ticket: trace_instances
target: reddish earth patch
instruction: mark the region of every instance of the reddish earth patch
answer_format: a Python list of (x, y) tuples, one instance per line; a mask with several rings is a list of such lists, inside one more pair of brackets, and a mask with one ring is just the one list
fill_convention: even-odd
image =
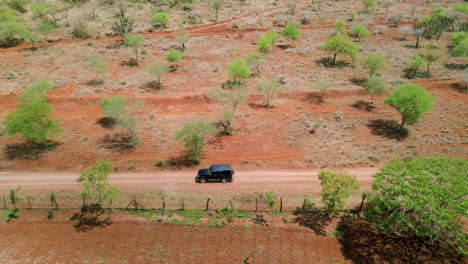
[[(338, 241), (333, 237), (318, 237), (310, 229), (297, 227), (271, 228), (252, 226), (248, 229), (240, 226), (231, 226), (223, 228), (212, 228), (205, 226), (197, 226), (187, 227), (180, 225), (150, 223), (145, 220), (137, 220), (130, 218), (124, 214), (113, 213), (112, 217), (113, 223), (109, 226), (102, 228), (96, 228), (84, 233), (76, 231), (72, 221), (62, 220), (44, 221), (45, 212), (26, 212), (21, 218), (8, 223), (0, 223), (0, 259), (9, 263), (40, 263), (44, 262), (53, 263), (81, 263), (85, 262), (138, 263), (241, 263), (249, 254), (258, 249), (259, 251), (250, 258), (250, 263), (352, 263), (343, 257)], [(64, 219), (67, 215), (57, 215), (55, 219)]]

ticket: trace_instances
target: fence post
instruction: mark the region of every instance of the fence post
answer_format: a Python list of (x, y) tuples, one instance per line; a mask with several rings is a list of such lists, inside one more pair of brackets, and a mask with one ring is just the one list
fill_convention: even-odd
[(255, 197), (255, 212), (258, 212), (258, 197)]
[(162, 204), (164, 211), (166, 208), (165, 199), (163, 195), (162, 197)]
[(231, 209), (232, 210), (234, 210), (232, 200), (230, 199), (229, 201)]
[(32, 210), (31, 199), (29, 198), (32, 198), (28, 195), (27, 197), (29, 205), (29, 210)]
[(82, 199), (82, 207), (86, 206), (85, 205), (86, 199), (84, 196)]
[(3, 198), (3, 206), (5, 210), (7, 208), (6, 204), (6, 200), (4, 195)]
[(281, 196), (280, 201), (280, 212), (284, 211), (283, 210), (283, 199)]
[(138, 204), (136, 200), (136, 195), (134, 195), (134, 199), (133, 199), (136, 211), (137, 209), (138, 211)]
[(186, 200), (182, 199), (182, 211), (186, 210), (185, 209), (185, 201)]
[(210, 198), (207, 199), (206, 207), (206, 211), (209, 211), (209, 206)]

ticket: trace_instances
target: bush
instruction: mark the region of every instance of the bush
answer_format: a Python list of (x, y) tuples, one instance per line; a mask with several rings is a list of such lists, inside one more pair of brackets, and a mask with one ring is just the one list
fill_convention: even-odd
[(373, 0), (361, 0), (361, 1), (365, 6), (366, 10), (375, 6), (375, 1)]
[(75, 39), (87, 39), (92, 37), (92, 34), (88, 26), (84, 23), (80, 21), (74, 25), (72, 31), (72, 37)]
[(277, 35), (275, 31), (269, 31), (269, 32), (261, 36), (257, 42), (257, 47), (259, 51), (265, 53), (272, 50), (273, 47), (276, 39)]
[(228, 76), (234, 80), (234, 82), (238, 81), (239, 77), (244, 79), (250, 77), (250, 70), (245, 60), (243, 59), (236, 59), (238, 60), (234, 60), (228, 64)]
[(101, 109), (105, 117), (116, 121), (122, 114), (124, 110), (125, 106), (125, 99), (121, 97), (114, 97), (110, 98), (106, 98), (101, 101), (100, 104)]
[(411, 78), (415, 78), (417, 75), (420, 69), (421, 69), (427, 66), (427, 61), (424, 57), (420, 55), (417, 55), (411, 59), (408, 64), (408, 68), (409, 72), (408, 77)]
[(272, 213), (277, 213), (279, 210), (275, 197), (274, 193), (270, 191), (269, 191), (265, 193), (265, 199), (266, 197), (267, 206), (274, 212)]
[(81, 174), (77, 180), (77, 182), (83, 184), (83, 188), (81, 194), (82, 197), (88, 201), (87, 203), (94, 202), (102, 206), (104, 201), (109, 201), (118, 197), (120, 193), (119, 189), (111, 186), (108, 182), (109, 175), (113, 168), (112, 163), (105, 161), (99, 161), (90, 167), (82, 171)]
[(153, 26), (153, 27), (158, 29), (161, 28), (165, 28), (168, 26), (169, 22), (169, 15), (165, 12), (158, 12), (154, 14), (152, 18)]
[(466, 3), (460, 3), (453, 6), (452, 9), (456, 11), (462, 12), (466, 14), (468, 14), (468, 3), (464, 2)]
[(4, 121), (6, 128), (6, 133), (12, 135), (20, 134), (26, 139), (39, 144), (47, 142), (47, 138), (60, 134), (62, 130), (59, 125), (59, 121), (51, 119), (53, 108), (46, 102), (46, 91), (50, 89), (53, 86), (47, 81), (43, 80), (35, 83), (28, 87), (19, 97), (20, 101), (18, 109), (7, 115)]
[(127, 16), (123, 15), (117, 17), (117, 20), (113, 23), (111, 28), (114, 33), (118, 35), (122, 36), (122, 41), (124, 36), (132, 32), (136, 25), (134, 20)]
[(372, 105), (374, 101), (374, 95), (383, 94), (387, 89), (384, 82), (383, 81), (380, 77), (376, 76), (372, 76), (368, 77), (364, 85), (365, 91), (372, 96), (371, 103)]
[(366, 37), (370, 34), (369, 30), (362, 25), (354, 25), (351, 30), (353, 35), (359, 39), (362, 37)]
[(290, 39), (294, 41), (298, 40), (300, 34), (299, 27), (295, 24), (289, 24), (281, 31), (281, 35)]
[(171, 49), (166, 56), (166, 59), (170, 62), (178, 62), (183, 58), (184, 54), (183, 52), (175, 49)]
[(24, 40), (24, 35), (25, 37), (26, 30), (24, 25), (15, 21), (6, 21), (0, 23), (0, 47), (4, 47), (2, 48), (14, 46), (20, 43)]
[(5, 0), (6, 4), (13, 9), (21, 13), (25, 13), (27, 11), (26, 7), (29, 2), (28, 0)]
[(338, 32), (342, 34), (346, 34), (346, 22), (342, 19), (337, 19), (334, 24), (336, 32)]

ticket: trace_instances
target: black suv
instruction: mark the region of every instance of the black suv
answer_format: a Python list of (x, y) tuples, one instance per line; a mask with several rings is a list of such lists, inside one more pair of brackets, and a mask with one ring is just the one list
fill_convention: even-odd
[(209, 181), (219, 181), (223, 183), (230, 182), (234, 181), (233, 180), (234, 171), (230, 165), (226, 164), (214, 164), (216, 165), (212, 165), (208, 168), (199, 170), (197, 175), (195, 179), (195, 182), (201, 183), (205, 183)]

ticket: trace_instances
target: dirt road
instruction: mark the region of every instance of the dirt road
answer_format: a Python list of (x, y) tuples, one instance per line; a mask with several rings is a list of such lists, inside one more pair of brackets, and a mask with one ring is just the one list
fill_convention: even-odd
[[(317, 177), (319, 170), (256, 170), (236, 171), (233, 183), (224, 184), (218, 183), (197, 184), (193, 182), (197, 170), (192, 170), (141, 172), (112, 173), (110, 179), (110, 183), (120, 187), (123, 191), (163, 189), (173, 191), (198, 191), (202, 192), (217, 191), (242, 192), (271, 190), (272, 191), (293, 192), (315, 191), (320, 189), (320, 183)], [(19, 186), (24, 190), (41, 191), (41, 190), (48, 191), (55, 189), (73, 190), (81, 187), (75, 182), (79, 175), (77, 172), (8, 172), (4, 171), (0, 173), (0, 191), (4, 191)], [(368, 189), (372, 181), (372, 175), (379, 170), (376, 168), (354, 168), (345, 170), (346, 172), (356, 175), (363, 189)]]

